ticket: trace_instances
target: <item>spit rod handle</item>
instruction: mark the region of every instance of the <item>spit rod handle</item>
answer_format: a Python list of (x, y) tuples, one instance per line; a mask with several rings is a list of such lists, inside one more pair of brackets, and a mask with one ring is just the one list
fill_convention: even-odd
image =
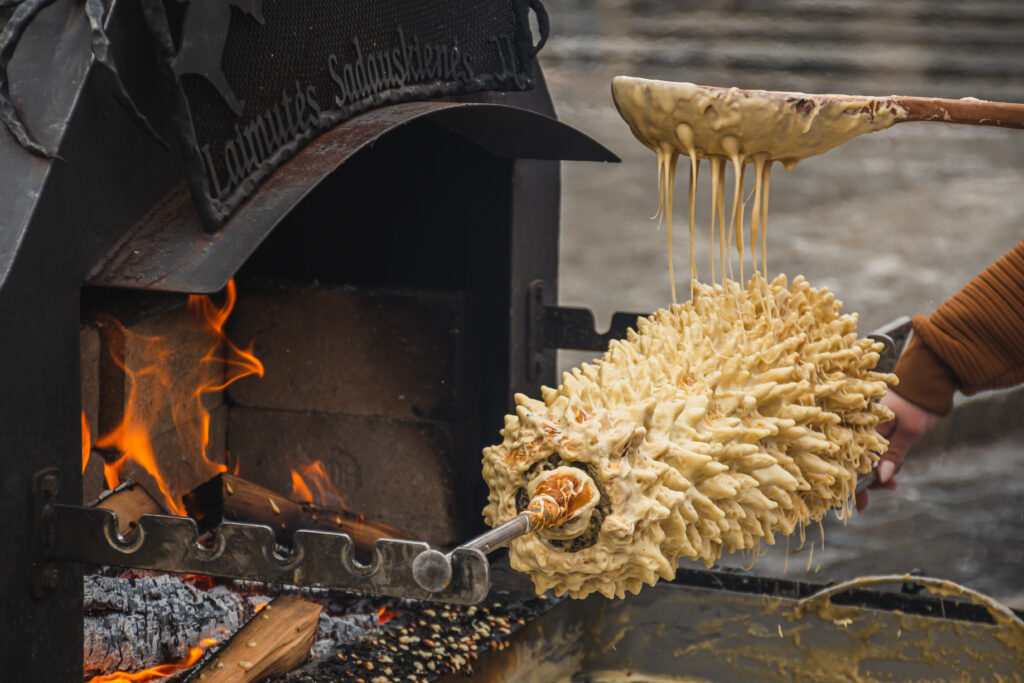
[[(905, 348), (913, 331), (911, 317), (901, 316), (868, 335), (869, 338), (882, 343), (884, 347), (874, 371), (888, 373), (892, 372), (899, 357)], [(874, 467), (869, 473), (859, 475), (855, 486), (854, 493), (859, 493), (867, 488), (877, 480), (877, 471)]]
[(414, 580), (422, 589), (432, 592), (440, 592), (448, 587), (452, 579), (452, 554), (459, 550), (475, 550), (485, 555), (498, 547), (532, 531), (531, 514), (524, 511), (512, 519), (469, 541), (446, 553), (431, 548), (420, 553), (413, 561), (412, 570)]
[(527, 512), (522, 512), (510, 520), (461, 545), (460, 548), (477, 550), (486, 555), (501, 546), (532, 531), (531, 514)]

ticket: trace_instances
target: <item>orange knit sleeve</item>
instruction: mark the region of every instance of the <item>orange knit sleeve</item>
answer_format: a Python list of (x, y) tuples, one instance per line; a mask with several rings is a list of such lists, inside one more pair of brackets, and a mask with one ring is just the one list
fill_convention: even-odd
[(901, 357), (895, 371), (901, 381), (895, 391), (905, 398), (939, 414), (947, 414), (952, 406), (952, 395), (957, 388), (967, 395), (984, 390), (1011, 386), (1024, 381), (1024, 240), (975, 278), (928, 317), (916, 316), (913, 321), (915, 338)]

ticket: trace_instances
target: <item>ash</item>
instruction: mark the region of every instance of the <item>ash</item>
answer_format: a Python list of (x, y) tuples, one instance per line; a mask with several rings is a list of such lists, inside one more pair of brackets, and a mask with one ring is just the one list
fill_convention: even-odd
[(435, 680), (447, 674), (473, 675), (473, 660), (489, 648), (504, 649), (512, 635), (560, 601), (542, 596), (523, 596), (493, 593), (483, 604), (475, 606), (450, 605), (391, 599), (380, 601), (381, 617), (395, 615), (372, 632), (358, 633), (343, 647), (317, 651), (318, 643), (313, 647), (320, 656), (292, 673), (272, 680), (278, 683), (319, 683), (348, 680), (380, 683), (399, 680), (422, 681)]
[(172, 575), (140, 575), (134, 572), (126, 576), (84, 576), (84, 669), (89, 672), (110, 673), (118, 670), (134, 671), (185, 658), (201, 638), (235, 632), (255, 613), (255, 603), (219, 585), (207, 591), (185, 582)]

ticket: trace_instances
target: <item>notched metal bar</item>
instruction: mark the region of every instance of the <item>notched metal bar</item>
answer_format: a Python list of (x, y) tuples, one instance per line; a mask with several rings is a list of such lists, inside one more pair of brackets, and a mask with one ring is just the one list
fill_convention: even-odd
[(366, 566), (355, 559), (353, 540), (346, 534), (302, 529), (294, 534), (292, 554), (283, 558), (275, 551), (275, 536), (270, 526), (223, 521), (217, 528), (213, 546), (200, 545), (198, 525), (192, 518), (149, 514), (140, 517), (135, 537), (129, 542), (117, 533), (117, 515), (109, 510), (58, 504), (52, 504), (44, 524), (52, 540), (43, 551), (46, 560), (109, 565), (355, 591), (365, 593), (461, 604), (476, 604), (485, 597), (490, 585), (489, 564), (479, 551), (456, 551), (450, 554), (451, 580), (441, 589), (433, 592), (422, 587), (413, 576), (413, 564), (418, 555), (432, 550), (427, 543), (382, 538), (373, 545), (373, 561)]
[(624, 339), (628, 330), (636, 327), (638, 317), (648, 317), (647, 313), (618, 312), (613, 314), (609, 329), (603, 333), (597, 333), (594, 313), (590, 309), (545, 305), (544, 300), (545, 283), (541, 280), (535, 280), (529, 284), (527, 307), (527, 375), (533, 381), (539, 380), (544, 370), (544, 351), (548, 349), (567, 349), (600, 352), (606, 351), (612, 339)]
[(613, 314), (609, 329), (603, 333), (597, 333), (594, 313), (590, 309), (552, 306), (545, 306), (544, 323), (544, 335), (545, 343), (548, 348), (573, 349), (600, 352), (606, 351), (611, 340), (625, 338), (628, 330), (636, 327), (638, 318), (645, 317), (650, 314), (618, 312)]

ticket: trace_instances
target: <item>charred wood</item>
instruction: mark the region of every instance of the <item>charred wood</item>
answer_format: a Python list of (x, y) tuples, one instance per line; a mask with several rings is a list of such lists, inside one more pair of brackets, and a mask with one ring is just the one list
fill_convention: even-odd
[(109, 673), (116, 671), (134, 671), (185, 658), (192, 647), (205, 637), (223, 637), (237, 630), (255, 611), (251, 601), (221, 586), (207, 592), (184, 583), (172, 574), (141, 578), (120, 578), (100, 576), (86, 576), (84, 580), (84, 668), (86, 672)]
[[(92, 674), (109, 674), (115, 671), (132, 671), (182, 660), (204, 638), (226, 639), (279, 591), (289, 595), (299, 595), (326, 607), (319, 617), (311, 654), (320, 658), (375, 630), (379, 620), (375, 599), (320, 589), (271, 586), (254, 582), (236, 581), (205, 588), (217, 581), (209, 577), (163, 574), (138, 576), (137, 570), (129, 570), (129, 576), (85, 576), (85, 671)], [(155, 596), (156, 603), (150, 604), (150, 596)], [(342, 616), (327, 613), (328, 609)]]
[(347, 533), (351, 536), (356, 547), (368, 552), (378, 538), (412, 538), (404, 532), (384, 524), (347, 511), (333, 510), (296, 502), (242, 478), (225, 473), (217, 476), (186, 494), (183, 499), (189, 515), (197, 520), (201, 532), (212, 530), (223, 521), (233, 521), (266, 524), (274, 530), (279, 542), (287, 544), (292, 534), (301, 529), (315, 529)]
[(311, 657), (316, 658), (331, 656), (336, 649), (344, 646), (374, 631), (380, 625), (377, 613), (363, 614), (349, 614), (341, 616), (335, 616), (323, 612), (320, 616), (315, 640), (311, 648)]

